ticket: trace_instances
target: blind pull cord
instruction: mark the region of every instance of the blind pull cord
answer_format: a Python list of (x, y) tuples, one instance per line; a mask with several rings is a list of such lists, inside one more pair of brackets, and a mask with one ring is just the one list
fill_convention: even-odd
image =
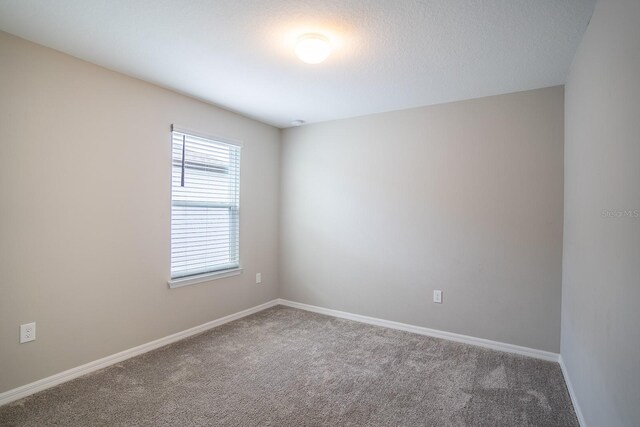
[(181, 168), (181, 187), (185, 187), (185, 153), (186, 141), (186, 137), (187, 136), (183, 135), (182, 153)]

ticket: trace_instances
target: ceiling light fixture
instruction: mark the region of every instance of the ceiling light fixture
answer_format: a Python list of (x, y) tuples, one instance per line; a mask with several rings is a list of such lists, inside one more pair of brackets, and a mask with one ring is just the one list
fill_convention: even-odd
[(328, 38), (320, 34), (312, 33), (307, 33), (298, 37), (295, 52), (299, 59), (308, 64), (317, 64), (323, 62), (330, 54), (332, 50), (332, 47)]
[(306, 122), (303, 120), (294, 120), (290, 122), (291, 125), (295, 127), (298, 127), (304, 124)]

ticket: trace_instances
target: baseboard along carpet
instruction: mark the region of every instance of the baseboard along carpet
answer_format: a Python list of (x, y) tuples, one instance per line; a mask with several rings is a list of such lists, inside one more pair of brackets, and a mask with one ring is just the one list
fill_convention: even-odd
[(559, 366), (555, 363), (333, 317), (282, 306), (277, 306), (244, 318), (0, 407), (0, 426), (266, 426), (579, 426)]

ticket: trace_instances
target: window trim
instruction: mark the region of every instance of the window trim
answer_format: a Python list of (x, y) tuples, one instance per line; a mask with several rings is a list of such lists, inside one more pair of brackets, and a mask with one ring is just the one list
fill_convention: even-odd
[[(242, 274), (243, 268), (242, 266), (240, 252), (238, 252), (238, 263), (219, 270), (204, 273), (174, 278), (171, 277), (171, 266), (169, 272), (169, 278), (167, 281), (168, 286), (172, 289), (196, 284), (226, 278)], [(212, 135), (194, 131), (184, 127), (172, 124), (170, 130), (172, 135), (176, 132), (201, 138), (208, 139), (230, 145), (234, 145), (242, 149), (244, 145), (242, 141)], [(173, 182), (170, 180), (169, 205), (173, 209)], [(238, 205), (236, 215), (238, 215), (238, 227), (241, 221), (240, 215), (241, 191), (239, 191)], [(171, 234), (172, 220), (170, 214), (169, 229), (169, 234)], [(171, 137), (170, 150), (173, 150), (173, 137)], [(171, 245), (170, 243), (169, 254), (171, 261)], [(173, 169), (173, 158), (171, 155), (171, 166)]]
[(234, 267), (234, 268), (196, 275), (182, 277), (180, 278), (167, 280), (168, 286), (172, 289), (214, 280), (226, 278), (242, 274), (243, 268), (241, 267)]
[(244, 144), (242, 141), (227, 138), (204, 133), (195, 131), (189, 129), (184, 127), (179, 126), (175, 125), (171, 125), (171, 132), (176, 132), (190, 135), (201, 138), (208, 139), (221, 142), (226, 144), (238, 146), (242, 148)]

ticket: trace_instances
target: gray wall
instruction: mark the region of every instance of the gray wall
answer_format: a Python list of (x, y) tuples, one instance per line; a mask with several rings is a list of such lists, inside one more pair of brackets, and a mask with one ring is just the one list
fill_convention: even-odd
[[(281, 190), (281, 296), (299, 302), (555, 352), (560, 349), (560, 327), (563, 191), (563, 87), (557, 87), (292, 128), (283, 132)], [(442, 306), (431, 302), (433, 288), (445, 291)]]
[[(2, 33), (0, 33), (0, 208), (0, 392), (267, 301), (277, 297), (277, 218), (279, 182), (279, 130), (197, 101)], [(246, 271), (240, 276), (173, 290), (168, 290), (170, 206), (170, 128), (171, 122), (214, 135), (243, 140), (241, 191), (241, 261)], [(37, 341), (18, 345), (19, 324), (37, 321)], [(263, 285), (255, 285), (255, 272), (262, 272)]]
[(562, 356), (588, 426), (640, 426), (640, 260), (640, 0), (599, 1), (574, 61), (566, 89), (565, 190), (564, 247), (562, 322)]

